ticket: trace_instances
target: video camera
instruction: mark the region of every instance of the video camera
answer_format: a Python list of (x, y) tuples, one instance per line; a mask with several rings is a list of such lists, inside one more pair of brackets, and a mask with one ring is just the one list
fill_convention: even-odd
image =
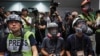
[(56, 2), (53, 1), (55, 0), (52, 0), (50, 5), (51, 7), (50, 6), (51, 16), (56, 10), (56, 9), (60, 3)]
[(35, 15), (33, 16), (38, 16), (38, 10), (35, 8), (29, 8), (27, 9), (31, 9), (33, 14)]

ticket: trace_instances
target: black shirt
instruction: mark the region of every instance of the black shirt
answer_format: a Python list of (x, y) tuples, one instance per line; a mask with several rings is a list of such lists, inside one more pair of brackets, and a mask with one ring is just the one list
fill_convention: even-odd
[(84, 50), (86, 53), (91, 54), (92, 54), (92, 47), (91, 42), (88, 36), (87, 36), (83, 34), (82, 38), (77, 37), (75, 34), (70, 35), (67, 39), (66, 46), (66, 50), (71, 52), (72, 55), (74, 55), (76, 51), (79, 51)]

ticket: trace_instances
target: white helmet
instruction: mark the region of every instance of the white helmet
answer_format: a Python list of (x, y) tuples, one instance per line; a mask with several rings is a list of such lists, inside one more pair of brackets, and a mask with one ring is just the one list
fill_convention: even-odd
[(78, 17), (76, 18), (75, 18), (72, 24), (72, 28), (73, 27), (76, 25), (81, 24), (80, 28), (83, 30), (81, 31), (87, 34), (90, 35), (93, 33), (93, 30), (87, 25), (85, 20), (84, 20), (79, 17)]
[(7, 23), (11, 21), (17, 21), (21, 23), (22, 25), (21, 17), (20, 16), (15, 14), (11, 14), (11, 15), (7, 17)]
[(54, 22), (50, 23), (48, 23), (47, 25), (47, 29), (48, 28), (58, 27), (58, 24)]
[(80, 18), (78, 17), (74, 19), (72, 23), (72, 28), (73, 28), (75, 24)]

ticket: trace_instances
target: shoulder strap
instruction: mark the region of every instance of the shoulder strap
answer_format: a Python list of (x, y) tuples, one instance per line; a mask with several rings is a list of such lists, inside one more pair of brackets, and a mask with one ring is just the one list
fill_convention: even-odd
[(21, 41), (18, 52), (21, 52), (23, 44), (24, 38), (24, 33), (26, 33), (21, 30)]

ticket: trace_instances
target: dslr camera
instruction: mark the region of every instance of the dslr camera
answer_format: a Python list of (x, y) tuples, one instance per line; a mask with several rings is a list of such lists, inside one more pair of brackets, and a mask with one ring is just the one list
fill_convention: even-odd
[(35, 8), (29, 8), (27, 9), (31, 9), (33, 14), (36, 16), (38, 16), (38, 10)]
[(51, 15), (53, 15), (56, 10), (56, 9), (60, 3), (58, 2), (54, 2), (54, 0), (52, 0), (50, 5), (51, 7), (50, 6)]

